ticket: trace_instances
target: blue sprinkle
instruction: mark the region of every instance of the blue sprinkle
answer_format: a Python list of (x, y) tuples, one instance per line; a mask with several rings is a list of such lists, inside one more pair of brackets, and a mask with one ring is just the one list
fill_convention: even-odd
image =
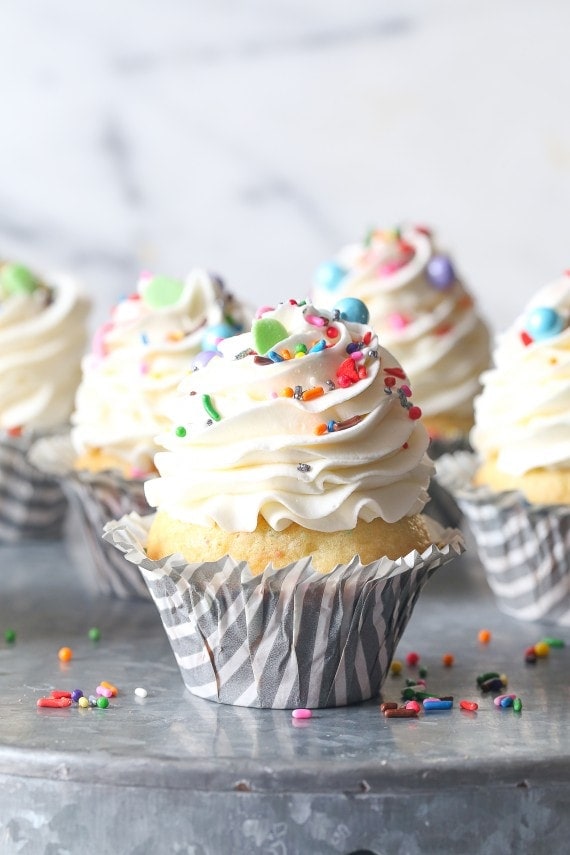
[(325, 349), (326, 349), (326, 341), (323, 339), (319, 340), (316, 344), (312, 346), (308, 352), (311, 353), (319, 352)]
[(266, 355), (274, 362), (283, 362), (284, 358), (279, 354), (275, 351), (271, 350)]

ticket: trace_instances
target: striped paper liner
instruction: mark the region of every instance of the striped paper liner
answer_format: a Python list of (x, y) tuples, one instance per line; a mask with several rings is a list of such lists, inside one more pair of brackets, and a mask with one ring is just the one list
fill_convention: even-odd
[(146, 557), (145, 547), (152, 516), (128, 515), (105, 526), (105, 537), (134, 564), (138, 566), (158, 610), (184, 682), (190, 693), (210, 700), (240, 706), (281, 709), (335, 707), (363, 701), (378, 695), (396, 648), (422, 588), (435, 569), (463, 551), (461, 535), (433, 524), (434, 533), (445, 542), (431, 547), (420, 556), (416, 551), (397, 561), (383, 559), (364, 567), (356, 559), (326, 575), (313, 572), (308, 558), (278, 570), (271, 568), (254, 577), (245, 562), (237, 562), (227, 556), (214, 563), (189, 564), (178, 554), (154, 562)]
[(0, 440), (0, 543), (12, 543), (30, 539), (56, 539), (62, 537), (67, 510), (67, 501), (58, 480), (37, 469), (28, 459), (28, 452), (35, 438), (26, 436), (12, 437), (3, 434)]
[(488, 583), (496, 598), (498, 607), (508, 615), (525, 621), (541, 621), (570, 627), (570, 506), (530, 505), (521, 493), (514, 491), (495, 493), (485, 487), (469, 487), (469, 479), (477, 467), (477, 457), (473, 455), (453, 455), (448, 459), (442, 459), (438, 474), (454, 494), (472, 532)]

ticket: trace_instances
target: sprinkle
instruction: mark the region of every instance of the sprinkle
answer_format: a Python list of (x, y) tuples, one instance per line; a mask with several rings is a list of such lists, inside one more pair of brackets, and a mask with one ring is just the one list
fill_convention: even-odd
[(417, 713), (419, 713), (421, 709), (419, 702), (413, 699), (406, 702), (405, 707), (406, 710), (413, 710)]
[(220, 421), (221, 417), (214, 407), (211, 400), (210, 396), (206, 394), (202, 394), (202, 401), (204, 408), (206, 412), (212, 419), (216, 421)]
[(305, 463), (301, 463), (297, 465), (297, 470), (303, 473), (310, 472), (312, 467), (309, 464)]
[(521, 712), (522, 708), (522, 700), (518, 697), (516, 697), (513, 701), (513, 708), (514, 712)]
[(327, 325), (327, 319), (319, 316), (311, 315), (305, 315), (305, 319), (310, 325), (321, 327)]
[(478, 706), (477, 702), (465, 700), (461, 700), (459, 704), (460, 708), (463, 710), (472, 712), (477, 710)]
[(246, 348), (238, 353), (234, 357), (235, 360), (239, 360), (251, 355), (252, 355), (256, 354), (254, 350), (250, 348)]
[(374, 349), (370, 349), (367, 353), (368, 357), (374, 359), (378, 358), (378, 351)]
[(549, 655), (550, 651), (550, 647), (545, 641), (539, 641), (534, 646), (534, 652), (537, 657), (543, 658)]
[(406, 662), (408, 666), (412, 667), (418, 664), (420, 657), (418, 653), (414, 652), (409, 652), (406, 657)]
[(295, 355), (301, 354), (305, 355), (307, 352), (307, 347), (304, 343), (300, 342), (295, 345)]
[(332, 391), (333, 390), (337, 387), (332, 379), (327, 379), (326, 382), (328, 389)]
[(64, 697), (58, 698), (52, 698), (42, 698), (38, 699), (37, 703), (37, 707), (44, 708), (63, 708), (71, 706), (72, 702), (71, 698)]
[(315, 434), (320, 436), (324, 435), (328, 433), (328, 429), (327, 424), (321, 423), (321, 424), (317, 425), (314, 431)]
[(112, 691), (108, 688), (104, 686), (100, 685), (98, 685), (96, 689), (96, 694), (107, 699), (113, 696), (113, 695)]
[(52, 690), (50, 693), (50, 697), (56, 699), (67, 698), (71, 699), (72, 695), (71, 691), (57, 690)]
[(310, 348), (309, 353), (315, 353), (323, 351), (326, 347), (326, 340), (322, 339), (318, 341)]
[(445, 667), (449, 667), (453, 666), (455, 659), (453, 654), (449, 653), (445, 653), (442, 657), (442, 663)]
[(312, 718), (312, 711), (309, 709), (303, 708), (300, 708), (292, 710), (292, 717), (295, 719), (308, 719)]
[(73, 689), (71, 693), (71, 700), (78, 703), (83, 696), (83, 691), (80, 689)]
[(13, 644), (16, 640), (16, 634), (15, 630), (11, 629), (7, 629), (4, 634), (4, 637), (7, 644)]
[(402, 368), (395, 366), (397, 367), (385, 368), (383, 369), (386, 374), (396, 377), (400, 379), (405, 380), (406, 376)]
[(137, 687), (134, 691), (135, 696), (139, 697), (140, 698), (146, 698), (148, 694), (147, 690), (145, 688), (141, 687)]
[(274, 364), (274, 360), (268, 357), (264, 357), (262, 356), (256, 355), (254, 359), (254, 363), (259, 365), (263, 365), (264, 366)]
[(452, 708), (453, 704), (453, 700), (441, 699), (424, 699), (423, 702), (423, 706), (425, 711), (432, 711), (447, 710)]
[(82, 697), (79, 697), (77, 702), (79, 707), (84, 709), (89, 707), (89, 699), (84, 696), (80, 696)]
[(508, 706), (512, 706), (512, 703), (517, 696), (514, 694), (501, 694), (496, 696), (493, 700), (494, 705), (504, 707)]
[(501, 677), (499, 673), (495, 671), (485, 672), (484, 674), (480, 675), (476, 678), (477, 683), (479, 686), (488, 680)]
[(524, 346), (528, 346), (533, 343), (533, 340), (531, 336), (524, 330), (520, 332), (520, 335), (521, 339)]
[(291, 353), (288, 349), (284, 348), (281, 352), (281, 356), (283, 357), (283, 360), (287, 361), (291, 359), (292, 358), (292, 354)]
[(337, 422), (333, 420), (330, 420), (327, 424), (327, 431), (330, 432), (334, 432), (337, 428)]
[(550, 637), (546, 637), (541, 641), (546, 644), (551, 648), (561, 649), (565, 647), (565, 642), (561, 639)]
[(421, 407), (414, 405), (408, 410), (408, 414), (409, 418), (413, 420), (417, 420), (421, 418), (422, 412)]
[(183, 426), (177, 426), (175, 430), (175, 435), (181, 438), (185, 437), (187, 433), (186, 428)]
[(141, 333), (140, 336), (141, 343), (144, 345), (148, 345), (149, 343), (149, 338), (147, 333)]
[(9, 436), (13, 437), (17, 437), (21, 436), (23, 431), (23, 427), (21, 426), (15, 426), (7, 429), (7, 432)]
[(303, 401), (310, 401), (320, 397), (324, 395), (324, 391), (322, 387), (319, 386), (306, 390), (302, 393), (301, 397)]
[(284, 361), (284, 359), (280, 354), (273, 350), (269, 350), (267, 354), (267, 357), (273, 362), (279, 363)]
[(367, 346), (370, 342), (372, 338), (372, 333), (369, 329), (364, 335), (363, 338), (363, 344)]
[(488, 644), (491, 639), (491, 632), (487, 629), (481, 629), (478, 634), (478, 641), (482, 644)]
[(285, 397), (290, 398), (294, 397), (294, 390), (290, 387), (285, 387), (280, 391), (279, 396), (281, 397)]
[(362, 346), (360, 342), (352, 342), (347, 345), (345, 350), (349, 355), (360, 351)]
[(58, 657), (61, 662), (69, 662), (73, 656), (73, 652), (71, 648), (67, 647), (61, 647), (58, 652)]
[(396, 382), (396, 378), (391, 376), (389, 376), (385, 378), (385, 386), (389, 388), (395, 386)]
[(495, 691), (499, 691), (504, 688), (506, 684), (501, 677), (497, 677), (486, 680), (480, 684), (480, 687), (483, 692)]
[(106, 681), (100, 681), (100, 685), (110, 690), (113, 697), (117, 696), (118, 694), (118, 689), (112, 684)]
[(357, 415), (352, 417), (341, 422), (337, 422), (335, 429), (336, 431), (340, 430), (344, 430), (352, 427), (357, 425), (363, 420), (364, 416), (360, 415)]
[(418, 714), (415, 710), (411, 709), (401, 708), (396, 709), (387, 709), (384, 713), (385, 718), (417, 718)]
[(409, 386), (404, 384), (400, 387), (400, 392), (402, 392), (405, 396), (410, 397), (412, 396), (412, 392)]
[(302, 391), (302, 386), (298, 385), (297, 384), (294, 388), (294, 398), (298, 400), (300, 400), (302, 396), (303, 390)]
[(109, 707), (109, 702), (108, 698), (104, 696), (101, 696), (97, 698), (96, 702), (96, 706), (101, 709), (105, 709)]
[(390, 666), (390, 670), (391, 674), (395, 676), (400, 674), (402, 670), (402, 663), (397, 660), (393, 660)]
[(337, 328), (333, 326), (329, 326), (326, 331), (326, 334), (328, 338), (336, 338), (339, 336), (339, 332)]
[(382, 712), (386, 712), (386, 710), (398, 709), (398, 704), (395, 702), (383, 702), (380, 706), (381, 713)]

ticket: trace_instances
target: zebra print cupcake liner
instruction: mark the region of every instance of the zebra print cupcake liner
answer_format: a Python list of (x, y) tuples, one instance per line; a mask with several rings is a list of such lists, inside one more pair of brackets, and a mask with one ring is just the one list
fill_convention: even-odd
[(570, 506), (529, 505), (521, 493), (514, 491), (495, 493), (485, 487), (470, 487), (469, 483), (477, 465), (477, 457), (472, 455), (453, 455), (448, 459), (442, 459), (439, 474), (454, 494), (473, 535), (488, 583), (495, 596), (498, 608), (508, 615), (524, 621), (540, 621), (570, 627)]
[(270, 567), (255, 577), (244, 562), (237, 562), (227, 556), (213, 563), (192, 564), (176, 554), (154, 562), (146, 557), (145, 546), (153, 514), (145, 517), (132, 513), (106, 525), (104, 537), (138, 568), (156, 605), (186, 688), (193, 694), (209, 700), (239, 706), (280, 709), (338, 707), (378, 696), (395, 650), (425, 583), (437, 568), (463, 552), (461, 533), (432, 524), (433, 534), (440, 546), (433, 545), (421, 555), (415, 551), (397, 561), (383, 559), (363, 567), (357, 559), (325, 576), (312, 571), (309, 557), (278, 570)]
[(27, 436), (12, 437), (4, 434), (0, 438), (0, 543), (15, 543), (29, 539), (57, 539), (62, 537), (68, 507), (66, 498), (57, 479), (39, 470), (29, 461), (28, 454), (36, 438)]
[[(124, 479), (120, 473), (112, 472), (93, 473), (88, 471), (78, 471), (73, 468), (75, 456), (69, 432), (39, 440), (33, 447), (30, 454), (35, 464), (44, 472), (54, 475), (58, 473), (59, 483), (69, 502), (73, 518), (73, 534), (69, 548), (78, 550), (77, 562), (81, 568), (83, 580), (90, 593), (124, 599), (137, 598), (149, 598), (148, 590), (137, 568), (101, 537), (103, 528), (108, 521), (133, 511), (143, 514), (152, 512), (145, 499), (143, 481)], [(90, 562), (85, 561), (85, 545)]]

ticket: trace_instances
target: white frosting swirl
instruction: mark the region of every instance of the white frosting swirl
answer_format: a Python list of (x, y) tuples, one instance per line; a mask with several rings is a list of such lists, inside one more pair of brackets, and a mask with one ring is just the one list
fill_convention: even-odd
[(183, 376), (192, 369), (192, 360), (203, 351), (204, 337), (208, 335), (215, 348), (216, 334), (235, 334), (247, 320), (247, 311), (227, 293), (219, 279), (201, 270), (192, 270), (184, 282), (143, 276), (138, 284), (138, 292), (118, 302), (109, 320), (95, 334), (92, 350), (82, 362), (83, 377), (77, 393), (75, 410), (72, 417), (72, 442), (78, 455), (99, 449), (123, 464), (136, 478), (152, 471), (156, 435), (167, 428), (169, 423), (164, 412), (165, 401), (175, 390)]
[[(12, 291), (0, 286), (0, 427), (12, 431), (43, 431), (63, 426), (68, 422), (73, 406), (75, 392), (80, 379), (80, 361), (87, 342), (86, 323), (89, 304), (72, 279), (63, 275), (50, 276), (49, 284), (24, 271), (30, 286), (29, 290)], [(1, 265), (5, 275), (9, 267), (15, 269), (15, 265)]]
[[(353, 529), (359, 518), (369, 521), (380, 516), (389, 523), (421, 511), (427, 499), (427, 489), (433, 466), (425, 454), (429, 436), (417, 417), (421, 414), (406, 397), (406, 377), (398, 362), (381, 346), (371, 327), (331, 319), (332, 315), (307, 305), (282, 304), (255, 322), (251, 332), (227, 340), (220, 346), (223, 356), (185, 378), (172, 402), (172, 429), (157, 439), (167, 450), (156, 454), (155, 463), (161, 477), (146, 483), (147, 501), (177, 519), (207, 526), (216, 523), (226, 531), (254, 531), (260, 514), (274, 530), (282, 530), (292, 522), (322, 532)], [(255, 354), (261, 352), (259, 329), (276, 321), (284, 326), (284, 334), (272, 350), (289, 358), (274, 362)], [(357, 343), (361, 358), (355, 361), (348, 353)], [(306, 356), (294, 357), (300, 345), (308, 349)], [(315, 317), (320, 317), (325, 325), (318, 326)]]
[(408, 227), (401, 230), (372, 231), (364, 243), (351, 245), (341, 250), (334, 260), (337, 273), (327, 284), (319, 281), (328, 264), (319, 267), (312, 295), (315, 304), (331, 307), (342, 297), (354, 297), (364, 301), (370, 311), (370, 318), (382, 343), (404, 364), (413, 384), (414, 396), (426, 418), (442, 416), (462, 420), (472, 420), (474, 396), (480, 391), (479, 376), (490, 364), (490, 344), (487, 326), (477, 312), (472, 298), (454, 270), (448, 257), (436, 250), (428, 230)]
[[(536, 294), (510, 329), (499, 336), (495, 356), (495, 368), (482, 374), (483, 391), (475, 402), (476, 424), (470, 435), (473, 446), (483, 457), (496, 457), (496, 467), (509, 475), (519, 476), (535, 468), (570, 469), (570, 275), (565, 275)], [(554, 309), (559, 321), (560, 331), (546, 329), (544, 337), (534, 337), (530, 321), (533, 310)]]

